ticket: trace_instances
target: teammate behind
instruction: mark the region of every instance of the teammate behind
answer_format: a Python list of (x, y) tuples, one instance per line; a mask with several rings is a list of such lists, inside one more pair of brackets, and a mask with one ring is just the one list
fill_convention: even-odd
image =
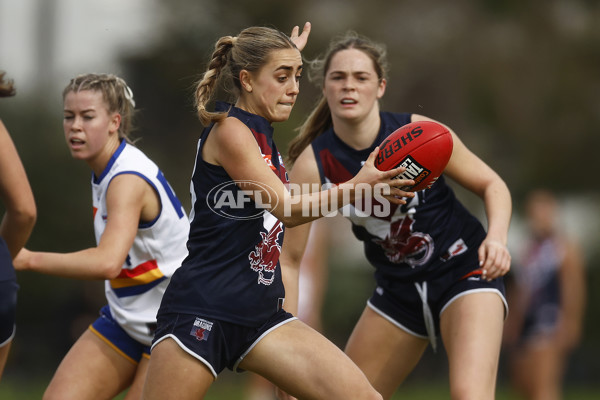
[[(454, 151), (444, 173), (430, 189), (418, 192), (403, 205), (392, 205), (387, 215), (379, 215), (357, 203), (344, 209), (356, 237), (363, 242), (366, 257), (375, 269), (376, 287), (344, 350), (365, 373), (372, 384), (387, 400), (419, 361), (429, 343), (435, 348), (437, 336), (441, 334), (449, 360), (451, 398), (493, 399), (494, 395), (503, 324), (506, 308), (502, 277), (510, 268), (510, 257), (506, 245), (511, 212), (511, 196), (505, 183), (492, 169), (468, 149), (453, 131)], [(295, 162), (289, 176), (292, 183), (318, 185), (330, 182), (336, 184), (357, 172), (371, 151), (396, 129), (410, 122), (431, 120), (421, 114), (381, 112), (378, 104), (386, 89), (384, 48), (363, 37), (351, 33), (332, 42), (327, 54), (316, 63), (318, 76), (322, 79), (322, 97), (302, 127), (300, 134), (290, 147), (289, 156)], [(309, 228), (308, 224), (286, 232), (282, 262), (288, 295), (285, 302), (296, 302), (299, 260), (302, 256)], [(457, 200), (444, 175), (481, 197), (485, 205), (488, 221), (487, 233), (476, 218)]]

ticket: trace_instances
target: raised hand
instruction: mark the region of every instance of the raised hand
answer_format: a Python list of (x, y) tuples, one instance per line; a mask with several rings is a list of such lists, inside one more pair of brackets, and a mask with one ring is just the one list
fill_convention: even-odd
[(306, 44), (311, 30), (311, 26), (310, 22), (306, 22), (304, 26), (301, 34), (299, 34), (299, 26), (294, 26), (291, 33), (290, 38), (295, 45), (301, 51), (303, 50)]

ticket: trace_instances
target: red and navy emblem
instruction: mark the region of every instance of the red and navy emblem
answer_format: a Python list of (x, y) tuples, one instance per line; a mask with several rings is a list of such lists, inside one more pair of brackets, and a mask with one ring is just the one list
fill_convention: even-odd
[(213, 323), (204, 319), (200, 318), (196, 318), (193, 325), (190, 335), (195, 337), (199, 341), (204, 341), (208, 340), (209, 335), (212, 329)]

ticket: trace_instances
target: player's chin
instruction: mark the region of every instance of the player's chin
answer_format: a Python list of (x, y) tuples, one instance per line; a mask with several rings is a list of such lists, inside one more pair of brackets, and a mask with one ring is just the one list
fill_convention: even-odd
[(70, 149), (70, 152), (73, 159), (84, 160), (87, 158), (86, 155), (87, 154), (83, 152), (78, 150)]
[(283, 122), (288, 120), (290, 115), (293, 108), (293, 103), (289, 104), (285, 103), (287, 104), (279, 104), (276, 110), (272, 113), (271, 120), (273, 122)]

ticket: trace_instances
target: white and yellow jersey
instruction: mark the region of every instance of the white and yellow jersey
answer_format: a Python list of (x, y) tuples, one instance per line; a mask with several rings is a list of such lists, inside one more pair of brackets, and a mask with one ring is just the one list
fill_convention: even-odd
[(189, 231), (189, 220), (180, 202), (157, 165), (141, 151), (123, 140), (100, 177), (92, 176), (94, 227), (97, 244), (104, 231), (107, 219), (106, 194), (110, 183), (115, 176), (122, 174), (134, 174), (146, 180), (154, 189), (160, 198), (161, 210), (156, 219), (148, 223), (140, 223), (134, 242), (122, 267), (121, 273), (114, 279), (105, 281), (105, 291), (112, 315), (119, 324), (131, 337), (148, 346), (151, 344), (156, 323), (156, 315), (164, 292), (173, 273), (181, 264), (187, 253), (186, 243)]

